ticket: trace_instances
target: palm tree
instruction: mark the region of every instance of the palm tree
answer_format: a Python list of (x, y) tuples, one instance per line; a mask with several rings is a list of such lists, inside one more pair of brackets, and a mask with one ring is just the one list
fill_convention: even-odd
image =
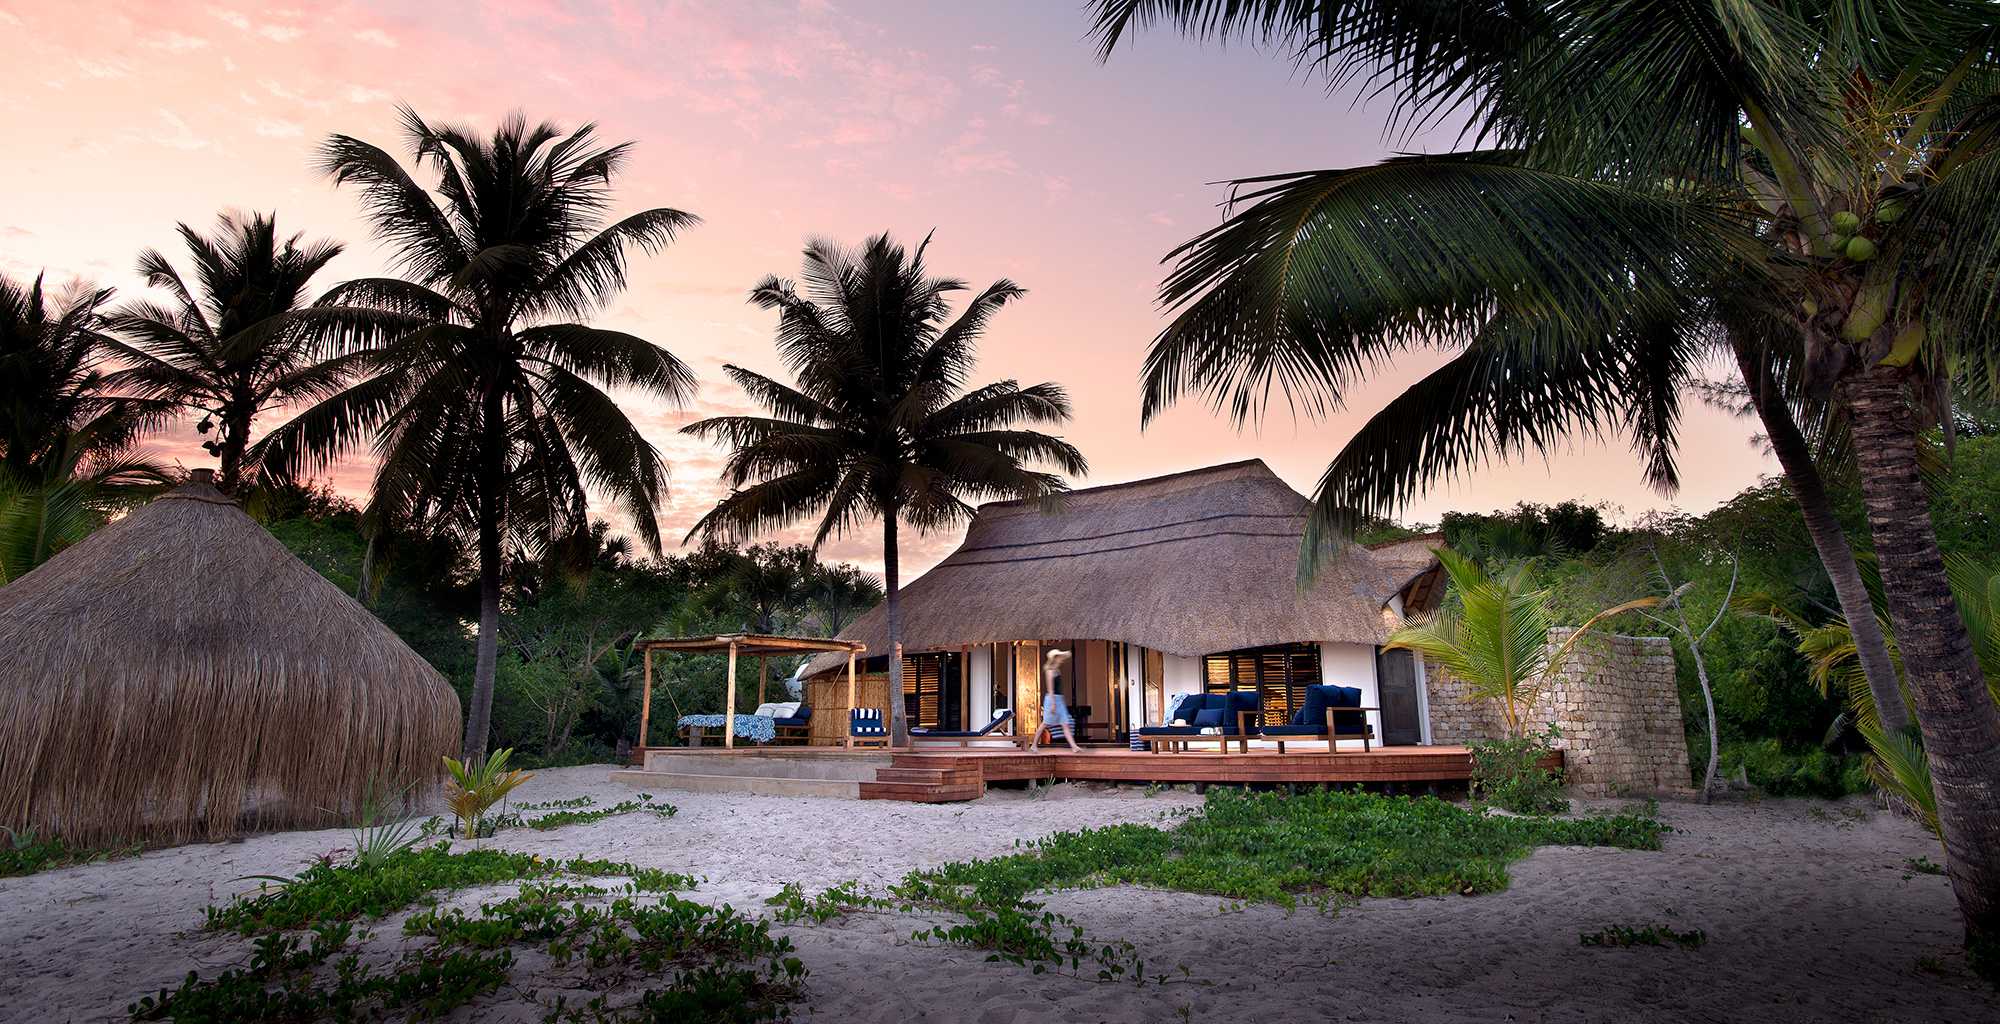
[(159, 403), (112, 394), (102, 367), (111, 341), (103, 332), (102, 308), (111, 290), (75, 286), (51, 301), (40, 276), (26, 288), (0, 275), (0, 379), (8, 383), (0, 399), (0, 584), (13, 580), (107, 523), (117, 512), (145, 499), (167, 477), (163, 468), (136, 455), (137, 438), (168, 411)]
[(51, 299), (40, 276), (26, 288), (0, 274), (0, 379), (8, 382), (0, 399), (0, 469), (22, 479), (41, 479), (50, 472), (126, 448), (166, 411), (160, 404), (119, 397), (109, 389), (104, 372), (105, 353), (112, 343), (103, 332), (102, 306), (111, 298), (111, 290), (76, 286)]
[(876, 578), (853, 565), (844, 563), (817, 563), (807, 581), (807, 591), (811, 603), (820, 616), (818, 628), (825, 636), (836, 637), (852, 620), (883, 601), (883, 586)]
[(129, 341), (114, 341), (110, 349), (127, 364), (107, 382), (122, 393), (160, 400), (204, 413), (197, 431), (217, 435), (202, 446), (220, 461), (217, 487), (234, 494), (248, 469), (245, 459), (255, 418), (265, 410), (314, 401), (337, 391), (359, 360), (352, 356), (320, 362), (315, 332), (341, 324), (342, 309), (305, 310), (309, 280), (344, 248), (325, 239), (301, 245), (302, 233), (279, 242), (274, 215), (222, 213), (216, 238), (206, 237), (182, 222), (177, 228), (194, 262), (194, 288), (162, 253), (148, 248), (138, 257), (138, 269), (151, 285), (171, 292), (172, 306), (143, 301), (126, 307), (110, 320), (112, 330)]
[(462, 127), (428, 124), (406, 107), (399, 110), (414, 165), (436, 176), (436, 194), (419, 185), (390, 154), (361, 140), (335, 134), (319, 150), (319, 168), (338, 184), (356, 183), (377, 235), (393, 243), (408, 279), (378, 278), (345, 282), (320, 299), (321, 306), (353, 306), (407, 319), (414, 328), (365, 352), (356, 369), (365, 376), (274, 431), (255, 455), (289, 473), (370, 440), (378, 468), (365, 522), (450, 524), (474, 535), (480, 571), (481, 611), (475, 674), (464, 745), (465, 760), (482, 758), (487, 743), (497, 654), (504, 538), (541, 551), (588, 528), (587, 488), (619, 501), (650, 551), (661, 550), (655, 510), (666, 489), (666, 468), (658, 453), (601, 387), (623, 387), (680, 404), (693, 395), (694, 376), (682, 362), (650, 341), (580, 323), (624, 287), (628, 246), (656, 252), (699, 218), (674, 209), (649, 209), (604, 226), (612, 179), (629, 155), (630, 143), (596, 148), (593, 124), (571, 131), (511, 114), (485, 139)]
[[(1163, 295), (1181, 310), (1149, 359), (1149, 412), (1183, 389), (1201, 388), (1242, 418), (1256, 412), (1274, 380), (1321, 408), (1376, 360), (1406, 345), (1464, 342), (1499, 329), (1518, 349), (1546, 353), (1588, 351), (1625, 331), (1674, 320), (1672, 306), (1690, 294), (1754, 303), (1791, 334), (1808, 395), (1835, 403), (1847, 419), (1885, 591), (1938, 794), (1939, 818), (1969, 941), (2000, 937), (2000, 708), (1986, 693), (1971, 640), (1955, 611), (1919, 474), (1915, 395), (1926, 418), (1938, 418), (1950, 389), (1945, 368), (1965, 364), (1993, 388), (2000, 362), (1983, 342), (1999, 301), (1990, 285), (2000, 265), (2000, 80), (1991, 59), (2000, 28), (1992, 5), (1940, 0), (1892, 5), (1721, 5), (1654, 0), (1469, 5), (1271, 0), (1097, 0), (1097, 32), (1107, 52), (1131, 27), (1166, 18), (1192, 34), (1264, 37), (1337, 83), (1365, 77), (1396, 99), (1396, 117), (1407, 127), (1449, 110), (1470, 112), (1475, 133), (1498, 148), (1389, 162), (1376, 167), (1247, 179), (1250, 207), (1182, 248)], [(1344, 497), (1367, 512), (1385, 496), (1323, 480), (1316, 523), (1333, 525)]]
[(967, 390), (965, 382), (975, 363), (974, 344), (997, 309), (1025, 292), (1004, 278), (985, 288), (949, 323), (948, 294), (967, 288), (961, 280), (926, 277), (923, 258), (928, 239), (910, 255), (884, 233), (850, 253), (825, 240), (811, 240), (803, 253), (804, 298), (793, 281), (769, 277), (752, 290), (751, 302), (779, 312), (777, 351), (798, 382), (791, 386), (731, 364), (725, 371), (772, 415), (719, 417), (689, 425), (685, 432), (723, 441), (733, 449), (723, 473), (734, 490), (689, 532), (742, 538), (818, 516), (813, 547), (879, 516), (883, 531), (892, 742), (903, 746), (908, 736), (903, 694), (898, 529), (905, 519), (921, 533), (958, 524), (973, 514), (968, 499), (1023, 498), (1054, 499), (1068, 488), (1062, 476), (1030, 469), (1029, 463), (1049, 463), (1065, 474), (1084, 475), (1088, 464), (1073, 446), (1049, 434), (1013, 428), (1018, 423), (1061, 423), (1071, 415), (1066, 393), (1053, 382), (1023, 387), (1011, 379)]

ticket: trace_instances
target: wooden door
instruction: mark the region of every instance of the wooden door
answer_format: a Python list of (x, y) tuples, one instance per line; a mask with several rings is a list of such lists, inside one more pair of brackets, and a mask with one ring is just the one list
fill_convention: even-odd
[(1417, 697), (1415, 664), (1413, 652), (1405, 649), (1377, 650), (1377, 678), (1380, 701), (1383, 745), (1413, 745), (1421, 742), (1420, 706)]

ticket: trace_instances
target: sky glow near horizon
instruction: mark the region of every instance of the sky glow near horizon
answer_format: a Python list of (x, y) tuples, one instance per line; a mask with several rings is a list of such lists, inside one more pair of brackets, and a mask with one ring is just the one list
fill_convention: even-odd
[[(1091, 460), (1090, 487), (1258, 456), (1302, 493), (1365, 418), (1445, 358), (1417, 352), (1379, 369), (1346, 409), (1319, 420), (1295, 419), (1279, 398), (1260, 426), (1238, 431), (1199, 402), (1184, 402), (1141, 431), (1138, 374), (1146, 347), (1167, 320), (1154, 299), (1169, 250), (1220, 221), (1225, 178), (1368, 163), (1397, 150), (1452, 149), (1453, 133), (1387, 139), (1382, 105), (1357, 105), (1295, 76), (1288, 62), (1250, 47), (1201, 45), (1157, 29), (1098, 64), (1080, 3), (1015, 0), (563, 4), (549, 0), (406, 4), (308, 1), (268, 7), (223, 3), (0, 4), (0, 107), (18, 147), (0, 166), (0, 187), (15, 198), (0, 226), (0, 271), (115, 286), (126, 299), (145, 290), (131, 266), (142, 247), (158, 248), (185, 269), (176, 221), (210, 232), (221, 209), (277, 211), (280, 230), (343, 240), (349, 248), (316, 280), (317, 288), (390, 270), (391, 254), (370, 237), (355, 200), (308, 170), (311, 149), (335, 132), (402, 153), (393, 105), (486, 132), (511, 108), (568, 126), (596, 120), (605, 143), (636, 139), (612, 215), (667, 205), (704, 218), (659, 256), (635, 258), (629, 286), (596, 321), (655, 341), (692, 365), (703, 384), (692, 409), (622, 401), (671, 466), (673, 492), (660, 525), (670, 548), (721, 494), (721, 452), (676, 430), (702, 416), (756, 411), (720, 370), (728, 362), (783, 378), (771, 344), (775, 317), (744, 301), (763, 275), (796, 276), (803, 240), (820, 235), (850, 246), (885, 230), (912, 245), (934, 230), (928, 268), (978, 288), (1005, 276), (1029, 293), (992, 320), (974, 380), (1056, 381), (1069, 389), (1077, 416), (1059, 431)], [(1534, 454), (1436, 486), (1402, 512), (1404, 521), (1572, 498), (1620, 505), (1624, 520), (1654, 508), (1708, 509), (1776, 468), (1752, 441), (1753, 423), (1688, 399), (1683, 432), (1683, 491), (1667, 498), (1648, 490), (1624, 437), (1584, 440), (1547, 462)], [(920, 537), (904, 531), (904, 579), (913, 578), (956, 546), (959, 532)], [(831, 542), (824, 553), (880, 571), (878, 529)], [(188, 420), (152, 446), (189, 467), (209, 465)], [(368, 487), (364, 457), (336, 469), (335, 486), (358, 498)], [(807, 528), (759, 539), (805, 540)]]

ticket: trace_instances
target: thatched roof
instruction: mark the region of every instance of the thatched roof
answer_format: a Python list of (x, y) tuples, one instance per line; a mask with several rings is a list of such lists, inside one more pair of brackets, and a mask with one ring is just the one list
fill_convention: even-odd
[[(1352, 547), (1321, 571), (1309, 593), (1298, 589), (1297, 570), (1306, 501), (1257, 459), (1141, 481), (1070, 492), (1059, 515), (1045, 515), (1036, 502), (999, 502), (980, 507), (959, 549), (901, 591), (905, 651), (1028, 639), (1097, 639), (1122, 641), (1185, 657), (1300, 640), (1379, 644), (1398, 623), (1387, 601), (1431, 570), (1435, 558), (1407, 544), (1384, 554)], [(866, 643), (870, 651), (886, 651), (886, 609), (878, 605), (839, 635)], [(833, 668), (832, 659), (815, 659), (808, 672)]]
[(428, 784), (441, 770), (440, 756), (455, 753), (461, 720), (458, 700), (444, 678), (363, 607), (299, 560), (197, 472), (194, 479), (92, 535), (0, 590), (0, 825), (58, 832), (78, 842), (183, 840), (224, 837), (239, 828), (328, 821), (327, 809), (346, 812), (370, 781)]

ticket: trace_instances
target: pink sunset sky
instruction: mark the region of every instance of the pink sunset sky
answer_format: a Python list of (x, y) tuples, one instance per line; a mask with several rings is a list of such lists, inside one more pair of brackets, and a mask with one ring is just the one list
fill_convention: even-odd
[[(12, 197), (0, 229), (0, 271), (88, 279), (137, 295), (134, 255), (148, 245), (177, 257), (176, 220), (208, 231), (220, 209), (277, 210), (280, 228), (348, 242), (320, 285), (383, 271), (386, 258), (357, 215), (356, 200), (308, 171), (310, 151), (331, 132), (352, 135), (400, 152), (393, 104), (488, 131), (509, 108), (567, 125), (599, 121), (604, 140), (639, 142), (619, 189), (620, 212), (671, 205), (705, 220), (662, 255), (637, 261), (630, 286), (598, 322), (648, 338), (690, 362), (704, 382), (695, 409), (625, 404), (672, 465), (674, 496), (662, 530), (675, 539), (718, 497), (721, 453), (675, 431), (700, 416), (751, 410), (719, 370), (726, 361), (780, 374), (770, 343), (775, 317), (744, 302), (749, 287), (767, 273), (796, 274), (802, 241), (815, 234), (850, 244), (885, 230), (912, 244), (934, 229), (930, 270), (981, 285), (1007, 276), (1029, 292), (997, 317), (983, 345), (979, 379), (1057, 380), (1072, 391), (1077, 417), (1063, 432), (1092, 462), (1087, 487), (1259, 456), (1302, 492), (1365, 417), (1443, 358), (1413, 357), (1383, 369), (1346, 411), (1302, 423), (1280, 410), (1258, 430), (1239, 432), (1198, 404), (1183, 405), (1141, 431), (1137, 377), (1144, 350), (1165, 321), (1154, 299), (1168, 250), (1219, 221), (1225, 178), (1371, 162), (1397, 149), (1451, 149), (1452, 134), (1385, 139), (1382, 108), (1328, 95), (1271, 54), (1198, 45), (1156, 30), (1100, 65), (1076, 0), (922, 0), (635, 2), (218, 3), (0, 4), (0, 110), (14, 143), (0, 167), (0, 189)], [(1626, 519), (1669, 504), (1704, 511), (1775, 468), (1751, 442), (1752, 424), (1691, 401), (1684, 434), (1685, 490), (1669, 499), (1648, 491), (1622, 437), (1583, 443), (1557, 458), (1497, 465), (1431, 490), (1403, 513), (1406, 520), (1570, 498), (1617, 503)], [(956, 544), (957, 534), (906, 541), (905, 573), (920, 573)], [(879, 537), (871, 532), (832, 544), (827, 554), (880, 568)], [(188, 466), (209, 464), (185, 427), (155, 445)], [(335, 481), (359, 497), (366, 466), (348, 464)]]

